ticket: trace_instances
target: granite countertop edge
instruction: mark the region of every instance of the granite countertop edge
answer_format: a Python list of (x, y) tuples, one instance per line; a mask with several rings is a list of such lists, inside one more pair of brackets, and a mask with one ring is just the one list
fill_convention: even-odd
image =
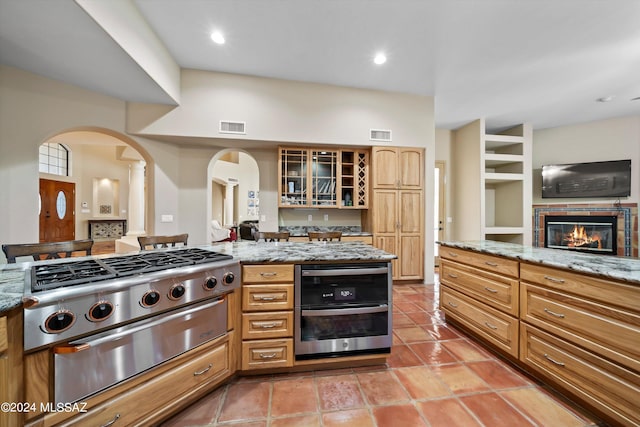
[(598, 276), (602, 278), (619, 280), (640, 286), (640, 259), (637, 258), (590, 254), (573, 251), (534, 247), (510, 243), (480, 240), (478, 241), (442, 241), (437, 243), (443, 246), (465, 249), (487, 254), (501, 256), (525, 262), (535, 263), (546, 266), (564, 269), (574, 272)]
[[(240, 242), (226, 243), (198, 246), (202, 248), (232, 255), (242, 263), (252, 264), (263, 263), (300, 263), (323, 262), (372, 261), (390, 261), (398, 256), (386, 252), (361, 242), (276, 242), (266, 242), (242, 241)], [(24, 284), (25, 274), (33, 262), (0, 265), (0, 315), (21, 305), (24, 291)], [(121, 256), (125, 254), (75, 258), (77, 260), (84, 258), (99, 258), (111, 256)], [(65, 262), (65, 260), (57, 260), (53, 262)]]

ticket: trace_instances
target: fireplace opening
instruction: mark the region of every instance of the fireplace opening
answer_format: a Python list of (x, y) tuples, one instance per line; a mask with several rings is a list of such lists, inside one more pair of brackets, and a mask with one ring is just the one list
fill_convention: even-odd
[(606, 254), (617, 254), (617, 216), (553, 216), (547, 215), (545, 218), (545, 247), (551, 248)]

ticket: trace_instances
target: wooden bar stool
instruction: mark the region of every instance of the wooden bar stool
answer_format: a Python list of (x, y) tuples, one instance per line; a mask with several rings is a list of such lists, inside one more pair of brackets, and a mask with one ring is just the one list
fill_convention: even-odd
[(16, 263), (16, 257), (24, 257), (29, 256), (35, 261), (54, 259), (73, 256), (76, 252), (83, 252), (77, 256), (91, 255), (91, 250), (94, 242), (90, 239), (86, 240), (80, 240), (56, 242), (25, 244), (6, 244), (2, 245), (2, 249), (6, 256), (8, 263)]
[(152, 246), (148, 249), (154, 249), (163, 248), (174, 247), (179, 244), (186, 246), (188, 238), (188, 234), (179, 234), (181, 235), (165, 236), (138, 236), (138, 240), (141, 250), (147, 250), (147, 246)]
[(313, 232), (309, 231), (308, 233), (309, 241), (324, 241), (324, 242), (336, 240), (337, 241), (341, 241), (342, 231), (317, 232)]
[(266, 242), (270, 242), (289, 241), (290, 233), (288, 232), (258, 232), (254, 234), (256, 241), (264, 240)]

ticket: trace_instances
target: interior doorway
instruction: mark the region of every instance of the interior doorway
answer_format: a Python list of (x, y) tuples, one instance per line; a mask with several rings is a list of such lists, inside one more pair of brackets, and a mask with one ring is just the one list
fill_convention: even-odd
[(445, 204), (445, 197), (446, 193), (445, 186), (446, 182), (445, 175), (445, 165), (444, 161), (435, 161), (434, 178), (435, 186), (434, 193), (434, 234), (435, 238), (434, 247), (434, 264), (437, 268), (439, 265), (439, 245), (435, 242), (444, 240), (445, 236), (446, 213)]

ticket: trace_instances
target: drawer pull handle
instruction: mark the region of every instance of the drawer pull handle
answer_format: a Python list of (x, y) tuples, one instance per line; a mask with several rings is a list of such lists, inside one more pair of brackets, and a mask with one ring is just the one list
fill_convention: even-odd
[(449, 254), (450, 256), (456, 258), (454, 257), (458, 257), (459, 256), (455, 253), (449, 252)]
[(270, 296), (260, 296), (256, 297), (256, 300), (265, 301), (273, 301), (277, 299), (276, 297)]
[(565, 363), (560, 362), (555, 360), (547, 354), (544, 354), (544, 356), (546, 359), (559, 366), (565, 366)]
[(270, 353), (268, 354), (264, 353), (260, 353), (259, 356), (262, 359), (272, 359), (277, 357), (277, 353), (273, 352), (275, 353)]
[(451, 302), (448, 302), (449, 305), (455, 308), (459, 307), (458, 306), (458, 304), (456, 304), (450, 301)]
[(498, 264), (493, 262), (487, 261), (485, 261), (485, 264), (489, 266), (496, 267), (498, 266)]
[(565, 280), (563, 279), (557, 278), (550, 276), (546, 276), (545, 274), (544, 279), (545, 279), (552, 282), (557, 283), (565, 283)]
[(258, 324), (256, 326), (260, 328), (267, 329), (274, 328), (280, 325), (278, 324), (280, 323), (274, 322), (270, 323), (266, 323)]
[(448, 276), (452, 278), (458, 278), (458, 275), (457, 274), (449, 273), (448, 272)]
[(497, 326), (490, 324), (492, 323), (486, 322), (485, 321), (485, 325), (491, 329), (496, 330), (498, 329)]
[(555, 317), (560, 318), (565, 318), (565, 315), (563, 314), (554, 312), (546, 308), (544, 308), (544, 311), (549, 314)]
[(117, 413), (114, 417), (113, 419), (106, 423), (100, 426), (103, 427), (108, 427), (112, 425), (121, 417), (119, 413)]
[(272, 277), (277, 276), (278, 273), (276, 272), (262, 272), (259, 274), (263, 277)]
[(194, 372), (193, 376), (198, 376), (203, 374), (207, 372), (211, 369), (213, 365), (210, 362), (206, 368), (200, 371), (198, 371)]
[(491, 293), (497, 293), (498, 291), (494, 289), (488, 287), (484, 287), (485, 290)]

